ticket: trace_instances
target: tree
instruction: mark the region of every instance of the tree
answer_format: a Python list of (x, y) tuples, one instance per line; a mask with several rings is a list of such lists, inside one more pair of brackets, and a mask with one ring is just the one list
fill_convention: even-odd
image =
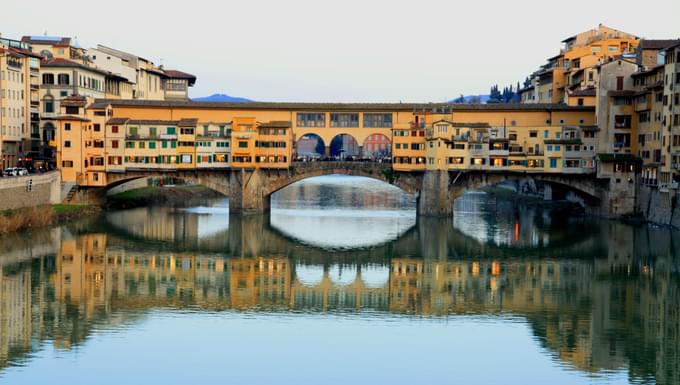
[(489, 99), (488, 103), (500, 103), (502, 100), (502, 94), (499, 90), (498, 85), (495, 85), (491, 87), (490, 92)]

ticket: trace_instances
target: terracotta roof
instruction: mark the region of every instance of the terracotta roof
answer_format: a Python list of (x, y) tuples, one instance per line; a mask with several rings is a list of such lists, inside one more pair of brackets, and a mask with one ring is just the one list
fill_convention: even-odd
[(654, 50), (659, 50), (668, 48), (680, 43), (680, 39), (666, 39), (662, 40), (652, 39), (641, 39), (639, 47), (643, 50), (647, 49)]
[(72, 106), (83, 107), (87, 105), (87, 101), (85, 97), (84, 96), (76, 95), (72, 95), (63, 99), (60, 103), (61, 106)]
[(115, 118), (111, 118), (105, 123), (108, 125), (122, 125), (126, 123), (130, 120), (129, 118), (119, 117)]
[(41, 61), (41, 67), (58, 67), (79, 68), (87, 70), (93, 72), (105, 75), (108, 75), (109, 73), (100, 69), (86, 66), (77, 62), (66, 59), (61, 58), (57, 58), (47, 59), (43, 58)]
[(242, 110), (316, 111), (323, 110), (346, 111), (373, 111), (380, 112), (403, 111), (411, 111), (416, 112), (427, 111), (431, 112), (435, 109), (445, 108), (452, 111), (477, 111), (481, 110), (504, 111), (594, 111), (595, 107), (583, 106), (568, 106), (564, 104), (522, 104), (516, 103), (506, 104), (502, 103), (492, 104), (467, 104), (445, 103), (318, 103), (284, 102), (253, 102), (241, 103), (217, 102), (167, 101), (131, 100), (115, 99), (97, 99), (89, 108), (104, 108), (110, 105), (114, 107), (180, 108)]
[(128, 120), (127, 123), (129, 125), (165, 125), (174, 126), (178, 125), (178, 121), (166, 120)]
[(71, 45), (71, 37), (61, 37), (39, 36), (23, 36), (21, 40), (23, 42), (31, 44), (49, 45), (62, 46), (67, 46)]
[(168, 70), (164, 69), (163, 71), (166, 77), (170, 78), (179, 79), (185, 79), (189, 81), (189, 85), (192, 86), (195, 84), (196, 78), (196, 76), (191, 74), (176, 70)]
[(272, 121), (270, 122), (265, 123), (261, 123), (260, 122), (259, 127), (268, 128), (289, 128), (292, 126), (291, 122), (287, 121)]
[(198, 119), (194, 118), (184, 118), (179, 121), (177, 125), (181, 127), (194, 127), (197, 125), (198, 121)]
[(71, 115), (63, 115), (53, 118), (56, 120), (65, 120), (84, 121), (91, 121), (88, 119), (83, 117)]

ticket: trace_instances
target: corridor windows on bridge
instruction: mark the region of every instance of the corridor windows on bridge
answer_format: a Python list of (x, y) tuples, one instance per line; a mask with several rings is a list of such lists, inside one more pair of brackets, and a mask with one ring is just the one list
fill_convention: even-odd
[(355, 128), (359, 127), (359, 113), (330, 113), (330, 127)]
[(338, 160), (348, 160), (353, 159), (359, 157), (360, 153), (360, 149), (358, 144), (356, 140), (353, 136), (346, 134), (339, 134), (334, 137), (331, 141), (329, 150), (329, 154), (331, 158)]
[(363, 113), (363, 128), (392, 128), (392, 113)]
[(326, 113), (296, 113), (296, 125), (299, 127), (325, 127)]

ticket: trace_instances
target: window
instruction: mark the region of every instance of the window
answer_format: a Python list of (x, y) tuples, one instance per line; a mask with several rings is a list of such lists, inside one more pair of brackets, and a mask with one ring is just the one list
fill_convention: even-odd
[(296, 125), (299, 127), (325, 127), (325, 113), (296, 113)]
[(64, 147), (66, 148), (70, 148), (71, 146), (71, 141), (67, 140), (65, 141), (64, 142)]
[(111, 128), (112, 133), (118, 133), (119, 131), (119, 127), (114, 125), (113, 127), (112, 125), (112, 130)]
[(134, 142), (126, 142), (126, 146), (125, 147), (129, 149), (134, 149), (135, 147)]
[(617, 52), (618, 50), (618, 46), (614, 45), (609, 45), (608, 47), (608, 51), (611, 52)]
[(546, 130), (544, 132), (544, 138), (548, 138), (549, 136), (549, 132), (550, 131)]
[(146, 144), (144, 143), (146, 142), (139, 142), (138, 147), (138, 148), (143, 149), (144, 149)]
[(370, 128), (392, 128), (392, 113), (364, 113), (363, 118), (363, 127)]
[(616, 90), (620, 91), (623, 90), (624, 82), (624, 77), (620, 76), (618, 77), (617, 78), (617, 83)]
[(157, 131), (156, 127), (150, 127), (149, 130), (149, 136), (153, 138), (157, 136)]
[(171, 148), (174, 148), (172, 149), (176, 148), (177, 144), (177, 142), (175, 141), (171, 141)]
[(556, 168), (557, 166), (557, 159), (553, 159), (555, 158), (551, 159), (550, 160), (550, 168)]
[(239, 148), (247, 148), (248, 146), (248, 142), (244, 141), (239, 141)]
[(70, 131), (71, 129), (71, 124), (69, 123), (64, 123), (64, 130), (66, 131)]
[(46, 85), (53, 85), (54, 83), (54, 74), (46, 73), (42, 75), (42, 83)]
[(117, 140), (112, 140), (111, 143), (111, 147), (114, 148), (119, 148), (119, 141)]
[(529, 136), (531, 138), (537, 138), (537, 131), (530, 131)]
[(54, 102), (52, 97), (50, 96), (46, 96), (43, 101), (44, 107), (44, 112), (47, 113), (53, 113), (54, 111)]
[(69, 168), (73, 167), (73, 161), (65, 160), (63, 160), (62, 163), (62, 168)]
[(66, 114), (73, 115), (77, 115), (79, 112), (79, 108), (76, 106), (66, 106), (65, 111), (66, 109)]
[(170, 135), (175, 135), (176, 133), (176, 127), (167, 127), (167, 134)]
[(630, 115), (616, 115), (615, 118), (615, 128), (621, 128), (626, 129), (631, 128), (631, 120), (632, 120)]
[(59, 85), (69, 85), (70, 83), (70, 78), (69, 74), (61, 73), (63, 74), (59, 74), (57, 79)]
[(156, 142), (152, 141), (148, 143), (150, 144), (149, 145), (148, 148), (151, 149), (156, 149)]
[(359, 113), (330, 113), (330, 127), (359, 127)]

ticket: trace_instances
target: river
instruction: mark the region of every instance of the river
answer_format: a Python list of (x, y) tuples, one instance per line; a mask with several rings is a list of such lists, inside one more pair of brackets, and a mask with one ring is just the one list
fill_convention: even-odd
[(484, 193), (471, 193), (458, 200), (452, 220), (416, 218), (414, 198), (380, 182), (355, 177), (331, 176), (307, 179), (275, 194), (270, 215), (229, 216), (227, 199), (189, 202), (183, 207), (151, 207), (111, 212), (58, 227), (0, 237), (0, 384), (121, 384), (144, 383), (183, 384), (516, 384), (680, 384), (680, 235), (670, 229), (629, 225), (568, 214), (569, 210), (553, 210), (532, 202), (512, 202)]

